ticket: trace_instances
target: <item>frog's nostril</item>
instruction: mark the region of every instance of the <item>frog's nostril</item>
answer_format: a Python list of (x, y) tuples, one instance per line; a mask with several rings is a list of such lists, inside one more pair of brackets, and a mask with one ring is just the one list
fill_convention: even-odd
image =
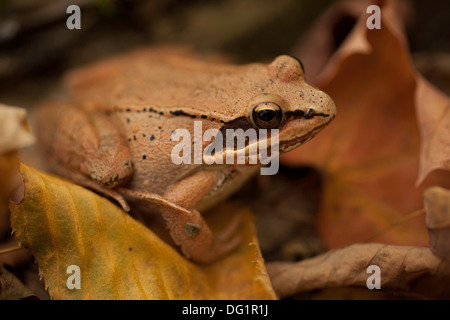
[(313, 108), (309, 108), (304, 112), (304, 116), (307, 120), (308, 119), (314, 116), (315, 114), (315, 110)]

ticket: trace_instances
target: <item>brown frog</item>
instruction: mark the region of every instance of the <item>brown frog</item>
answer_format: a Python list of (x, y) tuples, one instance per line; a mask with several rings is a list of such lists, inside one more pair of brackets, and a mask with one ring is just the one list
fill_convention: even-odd
[[(283, 153), (298, 147), (313, 137), (336, 116), (335, 104), (328, 95), (306, 83), (301, 65), (296, 59), (282, 54), (269, 64), (256, 63), (244, 65), (236, 65), (203, 60), (192, 52), (164, 48), (139, 50), (103, 61), (69, 73), (63, 82), (68, 99), (43, 102), (37, 112), (38, 136), (56, 172), (115, 200), (128, 212), (130, 203), (143, 200), (157, 207), (164, 219), (174, 241), (188, 258), (200, 262), (209, 262), (220, 258), (238, 245), (241, 240), (234, 232), (239, 223), (234, 221), (218, 235), (213, 235), (199, 212), (210, 208), (236, 191), (247, 179), (258, 171), (259, 165), (217, 164), (174, 164), (170, 156), (177, 142), (171, 137), (180, 127), (194, 133), (194, 121), (201, 121), (203, 133), (210, 128), (223, 132), (227, 128), (278, 129), (279, 152)], [(202, 142), (202, 150), (210, 143)], [(223, 151), (234, 153), (236, 149)]]

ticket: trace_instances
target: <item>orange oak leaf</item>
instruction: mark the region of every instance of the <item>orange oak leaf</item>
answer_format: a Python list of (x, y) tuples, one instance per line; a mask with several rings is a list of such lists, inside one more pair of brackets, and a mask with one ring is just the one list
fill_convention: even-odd
[(417, 80), (416, 99), (416, 104), (417, 114), (421, 135), (420, 169), (417, 183), (422, 183), (432, 171), (440, 169), (450, 171), (450, 98), (435, 88), (427, 81), (423, 77), (419, 76)]
[[(282, 157), (283, 163), (290, 166), (311, 165), (324, 170), (324, 193), (323, 204), (318, 217), (318, 231), (328, 247), (334, 248), (364, 241), (422, 207), (422, 195), (425, 185), (416, 188), (415, 183), (419, 166), (420, 137), (415, 112), (418, 82), (417, 74), (413, 66), (402, 30), (399, 7), (392, 1), (377, 1), (381, 8), (381, 29), (368, 29), (366, 25), (366, 5), (348, 37), (319, 73), (312, 76), (311, 82), (330, 94), (336, 103), (338, 111), (335, 121), (317, 138), (306, 145)], [(423, 215), (377, 236), (374, 240), (378, 242), (402, 245), (428, 245), (428, 238)], [(298, 54), (306, 66), (310, 63)]]
[(432, 252), (441, 257), (446, 259), (450, 259), (450, 190), (435, 186), (428, 189), (424, 192), (424, 202), (427, 215), (427, 228), (429, 229), (430, 237), (430, 248)]

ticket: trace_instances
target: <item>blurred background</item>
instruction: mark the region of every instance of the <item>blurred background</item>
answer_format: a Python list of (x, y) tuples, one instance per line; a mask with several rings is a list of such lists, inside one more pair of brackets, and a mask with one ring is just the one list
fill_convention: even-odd
[[(0, 103), (29, 109), (46, 97), (59, 92), (61, 76), (69, 69), (142, 46), (164, 44), (176, 44), (189, 45), (202, 52), (221, 52), (237, 63), (268, 62), (280, 54), (298, 54), (300, 45), (304, 47), (306, 34), (321, 15), (337, 1), (323, 0), (218, 0), (214, 1), (192, 0), (0, 0)], [(254, 213), (258, 213), (257, 226), (260, 235), (261, 248), (266, 260), (296, 260), (315, 255), (324, 250), (321, 239), (317, 236), (314, 225), (321, 198), (321, 173), (311, 168), (303, 168), (292, 170), (283, 167), (279, 174), (271, 178), (257, 177), (258, 181), (250, 184), (236, 196), (246, 203), (252, 205)], [(403, 1), (407, 35), (414, 62), (419, 71), (437, 87), (450, 95), (450, 20), (448, 16), (450, 4), (447, 0), (438, 0), (431, 2), (417, 1)], [(344, 11), (331, 21), (333, 51), (337, 49), (352, 29), (361, 11), (352, 15)], [(77, 4), (81, 9), (81, 30), (68, 30), (65, 23), (70, 14), (66, 13), (67, 6)], [(42, 169), (34, 152), (22, 154), (21, 160)], [(305, 65), (307, 79), (309, 65)]]
[[(330, 6), (338, 1), (320, 0), (121, 0), (0, 0), (0, 103), (30, 109), (44, 98), (59, 91), (61, 77), (67, 70), (142, 46), (165, 44), (189, 45), (202, 52), (218, 52), (224, 54), (237, 63), (270, 61), (279, 54), (297, 54), (299, 46), (305, 46), (305, 36), (315, 22)], [(257, 226), (262, 253), (266, 261), (288, 260), (295, 261), (316, 255), (326, 250), (314, 226), (321, 199), (322, 178), (321, 173), (312, 168), (303, 167), (292, 169), (283, 166), (275, 177), (256, 177), (257, 181), (244, 188), (233, 200), (242, 201), (257, 214)], [(408, 43), (415, 66), (426, 78), (445, 93), (450, 96), (450, 2), (446, 0), (424, 1), (405, 1), (405, 18)], [(356, 23), (356, 17), (344, 12), (331, 21), (333, 51), (338, 48)], [(81, 8), (81, 30), (67, 30), (67, 7), (74, 4)], [(14, 271), (26, 284), (27, 271), (26, 267)], [(42, 286), (34, 272), (32, 278), (45, 296)], [(5, 232), (0, 241), (10, 237), (10, 232)], [(31, 160), (36, 154), (29, 153), (25, 160)], [(35, 271), (36, 266), (29, 263), (28, 267)], [(308, 64), (305, 72), (308, 79)]]
[[(290, 53), (314, 21), (335, 1), (325, 0), (219, 0), (213, 1), (197, 0), (35, 0), (0, 0), (0, 102), (28, 108), (46, 95), (57, 90), (58, 81), (63, 72), (70, 68), (143, 45), (167, 43), (187, 44), (203, 51), (217, 51), (228, 54), (235, 62), (268, 61), (278, 54)], [(408, 13), (408, 40), (417, 66), (423, 74), (437, 86), (448, 93), (450, 78), (450, 20), (448, 16), (450, 4), (447, 0), (438, 0), (430, 2), (416, 0), (408, 2), (410, 9)], [(337, 21), (333, 21), (333, 35), (336, 49), (355, 23), (355, 17), (342, 15)], [(76, 3), (81, 9), (81, 30), (70, 30), (66, 29), (67, 7)]]

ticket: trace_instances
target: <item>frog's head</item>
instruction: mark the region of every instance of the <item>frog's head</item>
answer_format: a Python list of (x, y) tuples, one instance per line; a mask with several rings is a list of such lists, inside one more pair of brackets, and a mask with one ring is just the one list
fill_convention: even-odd
[[(253, 80), (250, 92), (246, 92), (246, 96), (250, 97), (244, 110), (239, 111), (239, 115), (233, 120), (226, 122), (221, 129), (223, 135), (228, 128), (234, 129), (239, 128), (245, 130), (251, 128), (258, 129), (267, 129), (268, 133), (272, 129), (278, 129), (277, 141), (280, 154), (294, 149), (311, 139), (325, 127), (336, 116), (336, 107), (331, 97), (322, 91), (308, 84), (305, 80), (302, 66), (298, 60), (289, 56), (283, 55), (278, 57), (271, 63), (258, 70), (257, 80)], [(269, 133), (267, 139), (264, 135), (259, 137), (254, 143), (259, 143), (265, 138), (269, 147), (273, 141)], [(240, 152), (244, 150), (238, 148), (233, 150), (224, 149), (227, 154)], [(247, 155), (251, 143), (244, 146)], [(255, 69), (250, 69), (253, 75)]]
[(285, 55), (276, 58), (272, 63), (268, 65), (268, 74), (273, 83), (265, 89), (263, 94), (256, 95), (249, 103), (247, 116), (254, 128), (271, 129), (279, 129), (279, 143), (280, 153), (289, 151), (298, 147), (312, 138), (334, 119), (336, 112), (336, 107), (331, 97), (322, 91), (310, 85), (305, 81), (303, 69), (298, 59)]

